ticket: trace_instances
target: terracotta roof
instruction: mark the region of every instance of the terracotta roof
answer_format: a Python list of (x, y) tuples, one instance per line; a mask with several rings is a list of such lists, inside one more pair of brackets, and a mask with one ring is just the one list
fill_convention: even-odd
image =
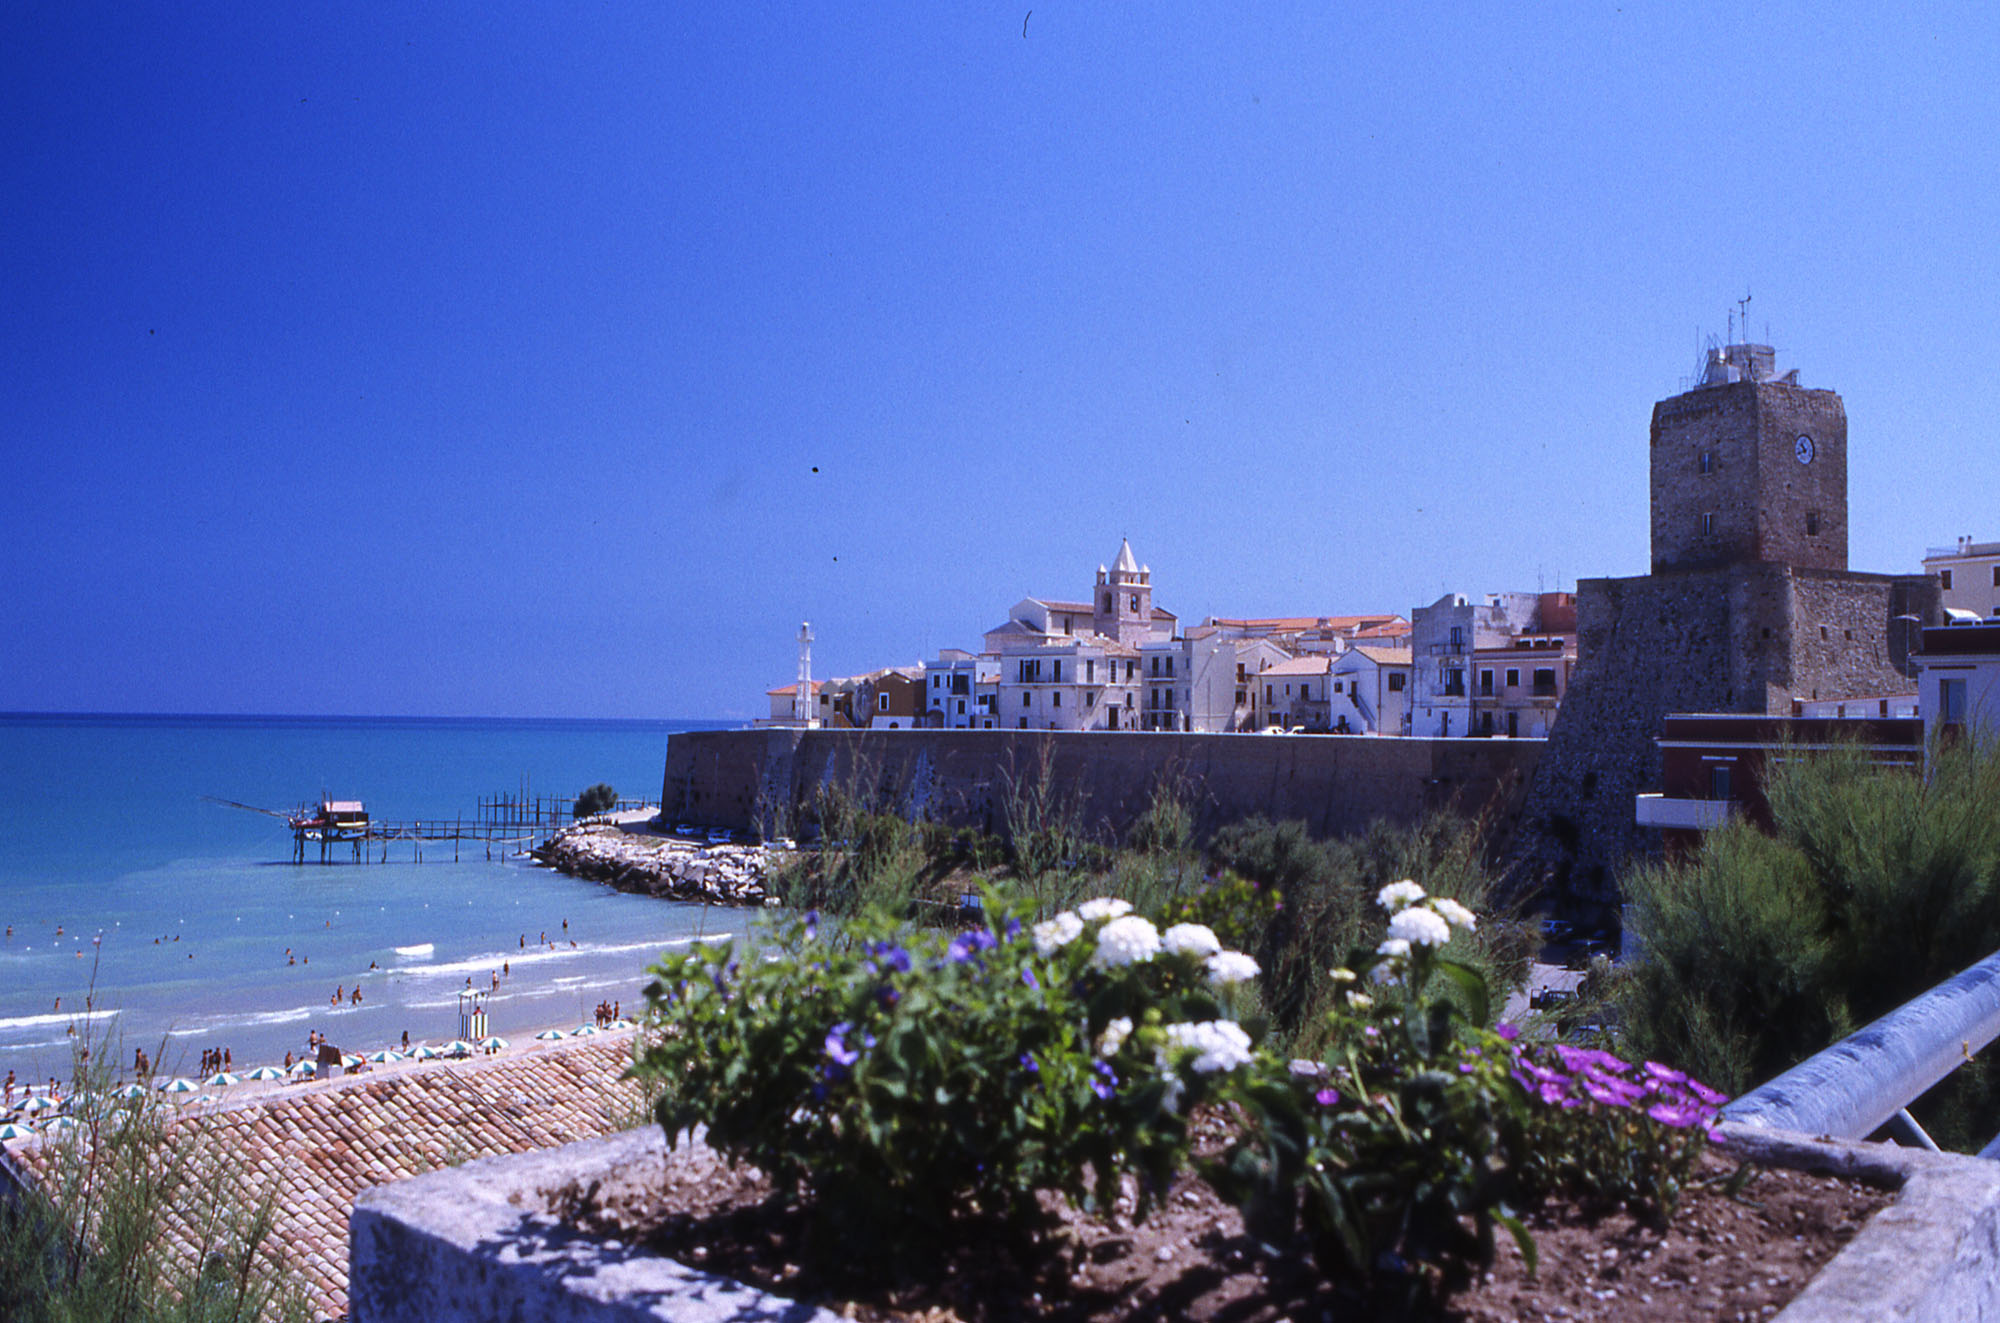
[(1369, 631), (1402, 623), (1405, 630), (1408, 625), (1392, 614), (1262, 618), (1214, 618), (1211, 623), (1219, 627), (1240, 628), (1261, 628), (1279, 632), (1301, 632), (1322, 628), (1344, 631)]
[[(276, 1223), (272, 1244), (286, 1268), (307, 1286), (322, 1317), (339, 1318), (347, 1314), (348, 1222), (356, 1196), (364, 1189), (475, 1158), (547, 1148), (629, 1127), (641, 1102), (636, 1084), (620, 1078), (630, 1061), (632, 1034), (625, 1031), (495, 1058), (408, 1067), (311, 1084), (192, 1113), (174, 1125), (200, 1128), (242, 1164), (245, 1189), (273, 1188)], [(7, 1150), (7, 1156), (31, 1177), (39, 1177), (49, 1157), (31, 1145)], [(170, 1217), (167, 1233), (176, 1243), (195, 1244), (194, 1229)]]
[(1273, 665), (1258, 673), (1266, 677), (1276, 676), (1280, 677), (1300, 675), (1322, 675), (1328, 673), (1332, 659), (1324, 654), (1290, 659)]
[[(797, 690), (797, 681), (783, 686), (767, 690), (767, 696), (778, 696), (795, 695)], [(822, 681), (811, 681), (809, 692), (817, 692), (822, 686)]]
[(1396, 618), (1383, 623), (1358, 630), (1354, 635), (1355, 639), (1376, 638), (1399, 638), (1408, 637), (1412, 632), (1412, 624), (1404, 619)]
[(1412, 665), (1412, 649), (1362, 645), (1356, 645), (1351, 651), (1357, 652), (1380, 665)]

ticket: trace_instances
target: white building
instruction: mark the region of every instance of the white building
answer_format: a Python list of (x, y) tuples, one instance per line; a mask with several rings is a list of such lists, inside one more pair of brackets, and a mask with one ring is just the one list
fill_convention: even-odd
[(1333, 690), (1332, 713), (1333, 730), (1378, 735), (1402, 735), (1408, 733), (1412, 656), (1410, 648), (1356, 644), (1336, 658), (1332, 673)]
[(1964, 537), (1953, 547), (1929, 549), (1923, 561), (1925, 572), (1936, 576), (1939, 582), (1942, 605), (1949, 610), (1957, 610), (1988, 619), (2000, 617), (2000, 542), (1975, 543), (1970, 537)]
[(1332, 729), (1331, 706), (1333, 657), (1315, 654), (1291, 658), (1264, 669), (1257, 681), (1262, 692), (1264, 724), (1269, 728), (1323, 732)]
[(999, 659), (977, 655), (958, 649), (941, 649), (939, 657), (924, 663), (922, 679), (924, 718), (922, 724), (930, 728), (953, 729), (991, 729), (995, 727)]
[(2000, 733), (2000, 622), (1929, 627), (1922, 630), (1922, 651), (1912, 658), (1918, 669), (1918, 706), (1924, 718), (1926, 741), (1936, 737), (1941, 730), (1990, 738)]

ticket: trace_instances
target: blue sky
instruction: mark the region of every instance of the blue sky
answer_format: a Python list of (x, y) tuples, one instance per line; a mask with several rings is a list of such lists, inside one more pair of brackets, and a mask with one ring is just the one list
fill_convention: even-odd
[(1444, 592), (1552, 587), (1646, 568), (1646, 422), (1747, 290), (1751, 325), (1808, 384), (1841, 390), (1849, 414), (1853, 565), (1909, 572), (1928, 545), (2000, 534), (1996, 419), (2000, 22), (1977, 6), (1926, 6), (1891, 25), (1863, 7), (1490, 6), (1029, 6), (44, 6), (13, 11), (0, 57), (0, 459), (0, 709), (747, 717), (791, 674), (797, 622), (814, 621), (817, 675), (849, 673), (971, 645), (1022, 595), (1077, 596), (1127, 535), (1180, 616), (1405, 611)]

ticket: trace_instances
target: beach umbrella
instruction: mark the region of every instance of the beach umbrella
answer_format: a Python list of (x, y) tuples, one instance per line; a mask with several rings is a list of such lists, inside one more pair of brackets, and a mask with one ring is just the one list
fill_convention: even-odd
[(593, 1036), (600, 1032), (594, 1025), (586, 1024), (581, 1024), (571, 1032), (571, 1037), (582, 1036)]
[(225, 1071), (214, 1074), (203, 1081), (207, 1086), (218, 1087), (225, 1087), (232, 1086), (241, 1082), (241, 1076)]
[(148, 1091), (143, 1085), (133, 1082), (125, 1085), (113, 1091), (113, 1097), (123, 1100), (131, 1100), (145, 1097)]
[(66, 1132), (75, 1128), (79, 1124), (74, 1119), (66, 1116), (55, 1116), (42, 1123), (41, 1127), (43, 1134), (54, 1134)]
[(286, 1076), (286, 1072), (279, 1067), (264, 1065), (253, 1069), (245, 1074), (244, 1079), (256, 1081), (283, 1080)]
[(535, 1038), (539, 1040), (560, 1040), (567, 1036), (564, 1032), (558, 1029), (548, 1029), (536, 1034)]
[(23, 1115), (34, 1116), (47, 1112), (59, 1110), (61, 1106), (59, 1102), (44, 1095), (28, 1095), (21, 1104), (19, 1110)]
[(472, 1044), (464, 1040), (453, 1040), (441, 1049), (442, 1053), (449, 1056), (469, 1056), (474, 1049)]
[(379, 1064), (389, 1063), (404, 1060), (404, 1055), (398, 1051), (385, 1049), (368, 1054), (367, 1061)]
[(490, 1036), (479, 1041), (477, 1047), (482, 1051), (497, 1051), (504, 1050), (510, 1046), (507, 1039), (496, 1036)]
[(178, 1077), (157, 1085), (160, 1092), (177, 1095), (191, 1094), (197, 1092), (200, 1086), (193, 1080), (183, 1077)]
[(427, 1045), (419, 1045), (409, 1054), (412, 1059), (423, 1061), (433, 1060), (441, 1055), (438, 1050)]
[(36, 1132), (29, 1127), (13, 1123), (0, 1124), (0, 1143), (33, 1137)]
[(301, 1060), (290, 1068), (289, 1074), (296, 1077), (313, 1077), (316, 1073), (316, 1066), (312, 1061)]

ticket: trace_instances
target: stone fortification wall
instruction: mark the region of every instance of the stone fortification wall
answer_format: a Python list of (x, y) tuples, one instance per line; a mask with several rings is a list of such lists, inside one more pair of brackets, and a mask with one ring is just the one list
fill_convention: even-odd
[(1636, 826), (1635, 796), (1660, 787), (1662, 717), (1671, 712), (1789, 713), (1792, 699), (1906, 693), (1913, 683), (1904, 672), (1913, 627), (1895, 617), (1911, 613), (1932, 621), (1938, 613), (1938, 590), (1927, 576), (1880, 576), (1763, 563), (1631, 578), (1581, 580), (1578, 585), (1579, 661), (1524, 810), (1516, 882), (1525, 888), (1542, 888), (1583, 909), (1619, 903), (1618, 876), (1634, 857), (1658, 853), (1658, 833)]
[(837, 787), (877, 805), (949, 824), (1003, 832), (1010, 793), (1040, 780), (1045, 761), (1055, 793), (1076, 803), (1087, 830), (1114, 840), (1142, 813), (1163, 780), (1180, 785), (1202, 832), (1251, 816), (1304, 820), (1313, 832), (1329, 836), (1362, 830), (1377, 818), (1410, 823), (1428, 810), (1456, 805), (1471, 814), (1491, 809), (1501, 833), (1512, 827), (1544, 741), (1535, 740), (992, 731), (848, 731), (750, 730), (676, 733), (669, 738), (662, 795), (665, 820), (777, 835), (788, 833), (822, 784)]

